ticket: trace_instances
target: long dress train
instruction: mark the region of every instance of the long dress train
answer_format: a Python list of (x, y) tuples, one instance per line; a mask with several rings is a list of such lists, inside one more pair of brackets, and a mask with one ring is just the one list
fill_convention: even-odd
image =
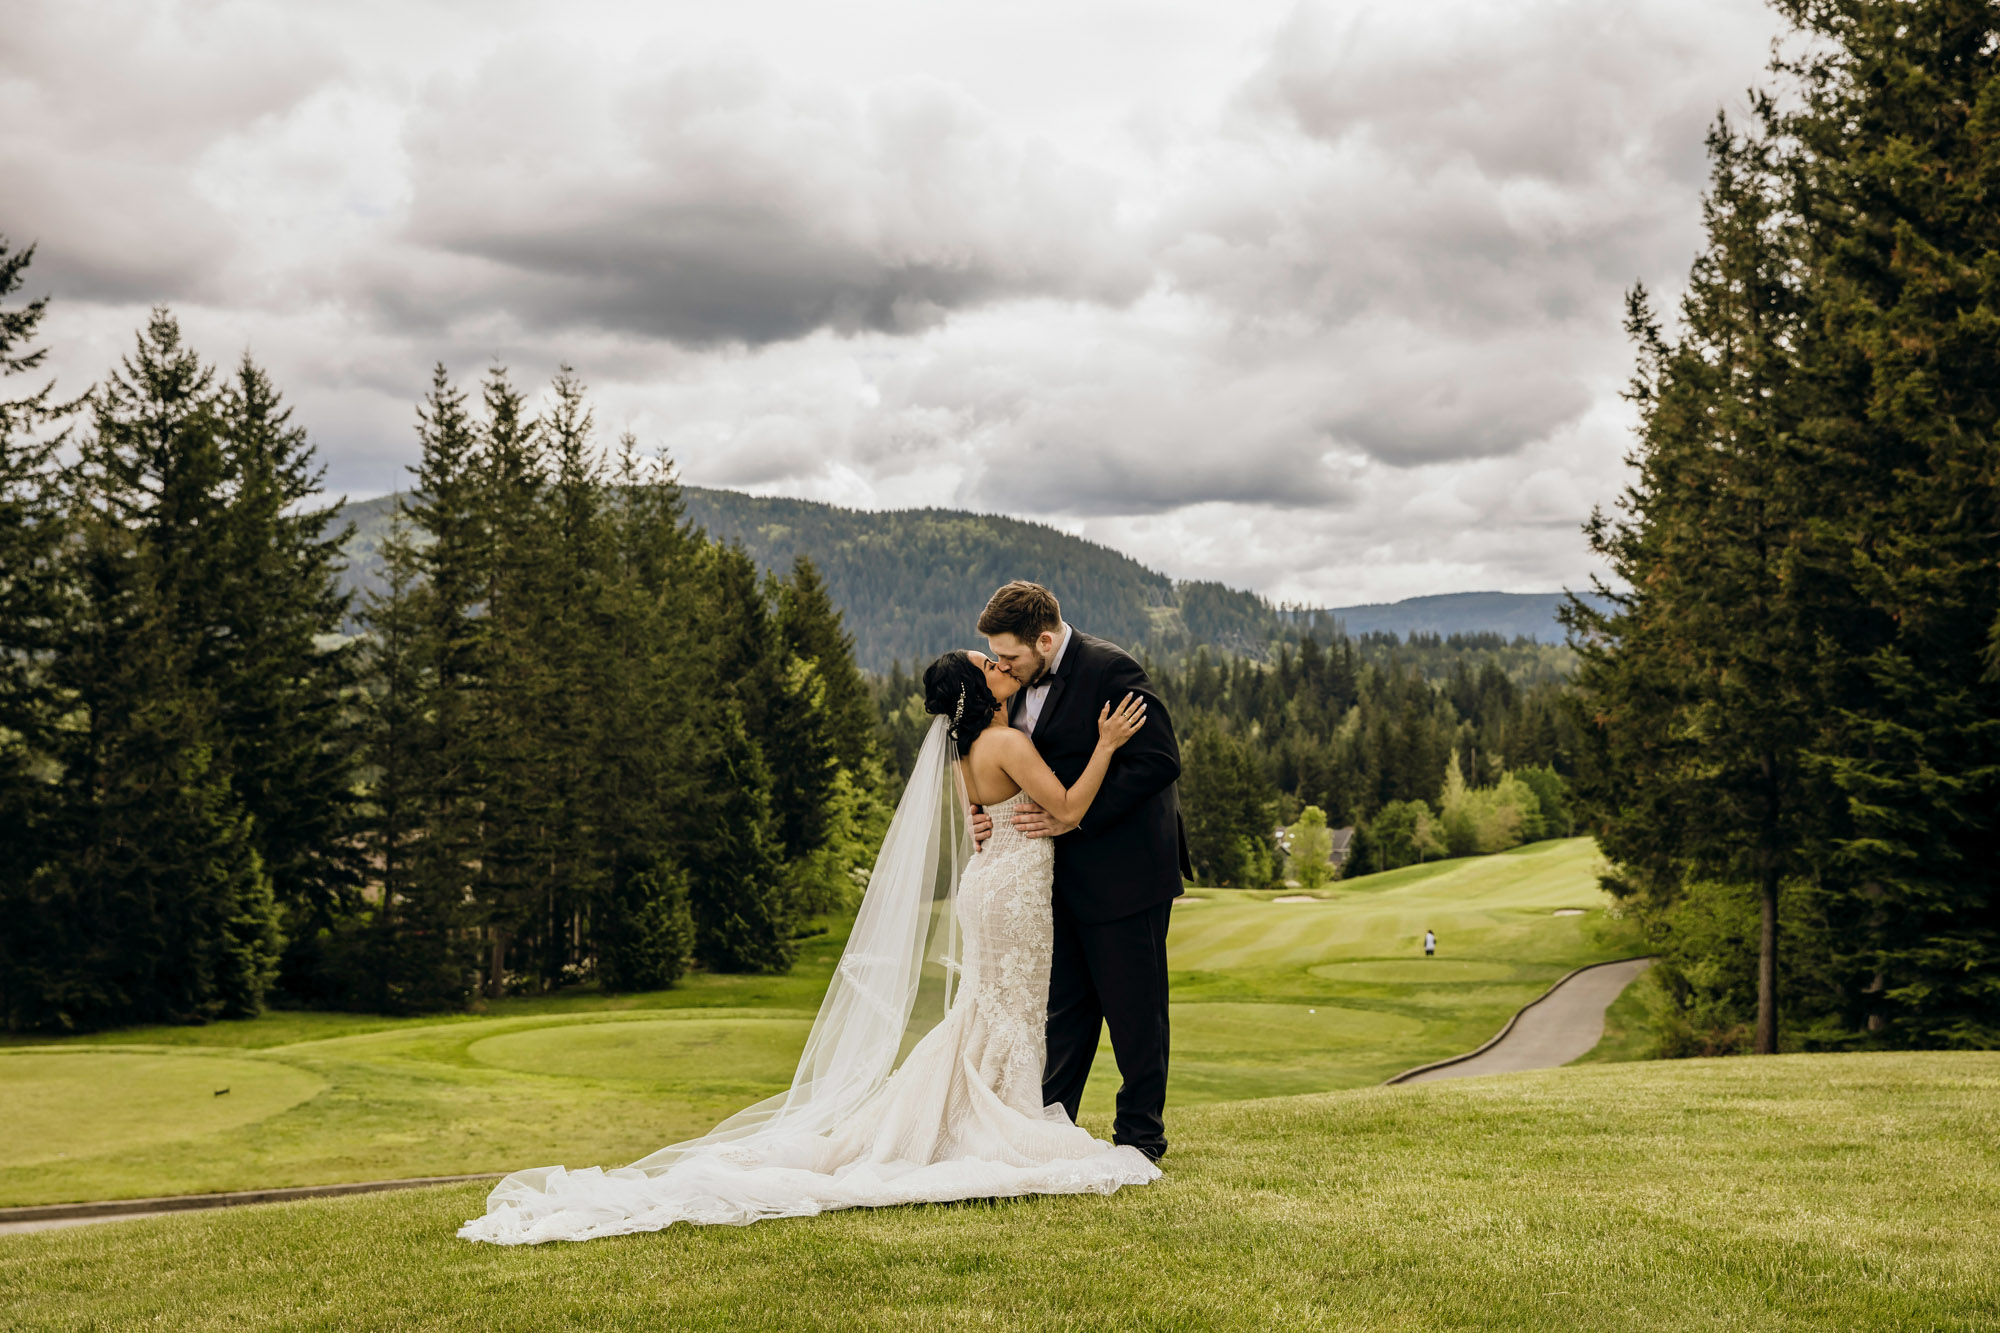
[(991, 807), (995, 832), (957, 884), (956, 911), (964, 942), (958, 987), (948, 1010), (888, 1078), (831, 1125), (730, 1143), (702, 1144), (677, 1153), (663, 1170), (543, 1168), (512, 1174), (491, 1192), (486, 1215), (465, 1224), (461, 1238), (505, 1244), (569, 1240), (662, 1229), (676, 1222), (744, 1225), (764, 1218), (809, 1215), (835, 1209), (1047, 1193), (1106, 1193), (1159, 1178), (1159, 1169), (1134, 1147), (1107, 1144), (1070, 1122), (1062, 1108), (1041, 1103), (1047, 997), (1052, 953), (1052, 842), (1020, 836), (1007, 818), (1019, 796)]

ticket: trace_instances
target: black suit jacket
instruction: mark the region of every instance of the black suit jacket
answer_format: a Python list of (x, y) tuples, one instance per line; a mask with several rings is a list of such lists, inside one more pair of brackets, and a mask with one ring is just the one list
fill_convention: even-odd
[[(1065, 788), (1075, 783), (1087, 766), (1098, 739), (1098, 717), (1102, 706), (1137, 691), (1148, 701), (1146, 725), (1114, 755), (1108, 775), (1080, 827), (1055, 841), (1054, 894), (1079, 921), (1094, 924), (1118, 919), (1177, 898), (1192, 875), (1177, 789), (1181, 763), (1171, 718), (1139, 663), (1115, 645), (1072, 628), (1070, 643), (1054, 675), (1033, 735), (1034, 745)], [(1024, 691), (1010, 700), (1010, 708), (1023, 703)]]

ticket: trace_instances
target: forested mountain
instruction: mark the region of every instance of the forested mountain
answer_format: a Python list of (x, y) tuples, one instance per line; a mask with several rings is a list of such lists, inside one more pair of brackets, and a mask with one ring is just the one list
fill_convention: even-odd
[(1557, 617), (1565, 596), (1560, 593), (1516, 594), (1490, 591), (1454, 593), (1410, 598), (1396, 602), (1336, 607), (1316, 614), (1338, 620), (1348, 635), (1357, 636), (1380, 633), (1402, 636), (1433, 635), (1443, 637), (1480, 633), (1497, 634), (1507, 639), (1526, 638), (1546, 643), (1561, 643), (1565, 637)]
[[(1201, 644), (1262, 657), (1273, 639), (1292, 639), (1312, 627), (1324, 637), (1338, 620), (1350, 634), (1440, 635), (1488, 633), (1560, 642), (1555, 613), (1562, 594), (1458, 593), (1392, 603), (1315, 610), (1277, 609), (1256, 595), (1212, 582), (1177, 582), (1117, 551), (1036, 522), (943, 509), (868, 512), (819, 503), (686, 486), (683, 491), (688, 518), (720, 542), (739, 543), (763, 571), (783, 574), (802, 553), (818, 567), (855, 640), (856, 661), (865, 669), (879, 671), (973, 641), (972, 623), (991, 590), (1012, 578), (1031, 578), (1055, 589), (1072, 621), (1122, 645), (1173, 656)], [(351, 586), (375, 589), (383, 577), (380, 551), (395, 500), (393, 496), (351, 503), (344, 513), (357, 527), (349, 546)]]

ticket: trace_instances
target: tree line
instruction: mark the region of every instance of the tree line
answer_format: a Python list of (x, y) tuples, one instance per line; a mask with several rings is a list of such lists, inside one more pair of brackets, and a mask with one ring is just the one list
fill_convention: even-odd
[[(1174, 659), (1146, 659), (1147, 670), (1174, 719), (1182, 750), (1181, 796), (1196, 873), (1203, 883), (1261, 889), (1293, 873), (1275, 835), (1310, 807), (1333, 826), (1357, 829), (1345, 873), (1367, 873), (1446, 855), (1475, 854), (1576, 831), (1565, 786), (1576, 744), (1575, 721), (1561, 700), (1572, 655), (1565, 647), (1490, 634), (1346, 636), (1332, 625), (1302, 632), (1296, 642), (1266, 641), (1257, 656), (1217, 653), (1204, 646)], [(924, 728), (918, 672), (898, 664), (876, 681), (876, 701), (884, 748), (898, 765), (912, 760)]]
[(1639, 361), (1629, 395), (1640, 415), (1632, 486), (1588, 531), (1615, 576), (1605, 609), (1574, 604), (1567, 615), (1582, 657), (1575, 699), (1582, 799), (1614, 870), (1609, 885), (1644, 922), (1661, 953), (1671, 1050), (1686, 1052), (1880, 1046), (1994, 1046), (2000, 1033), (2000, 438), (2000, 7), (1989, 0), (1778, 0), (1795, 31), (1774, 92), (1755, 95), (1747, 124), (1718, 120), (1710, 135), (1705, 238), (1671, 334), (1638, 289), (1627, 314)]
[[(721, 971), (785, 969), (811, 916), (848, 906), (884, 815), (872, 709), (839, 616), (810, 561), (775, 579), (686, 521), (670, 465), (600, 446), (584, 387), (565, 369), (536, 411), (500, 368), (468, 395), (439, 367), (420, 412), (416, 481), (387, 544), (385, 587), (355, 608), (338, 581), (345, 524), (316, 503), (322, 476), (310, 443), (264, 372), (247, 358), (226, 376), (204, 363), (159, 310), (119, 366), (81, 401), (61, 403), (48, 388), (0, 405), (0, 1003), (10, 1028), (72, 1028), (252, 1015), (270, 1001), (412, 1011), (588, 979), (618, 990), (670, 985), (691, 961)], [(32, 372), (44, 354), (31, 346), (45, 303), (0, 308), (0, 371)], [(32, 251), (0, 247), (0, 299), (19, 289)]]

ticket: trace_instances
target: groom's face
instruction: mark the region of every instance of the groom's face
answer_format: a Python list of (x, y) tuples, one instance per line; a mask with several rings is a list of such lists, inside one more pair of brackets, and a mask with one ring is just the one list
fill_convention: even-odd
[(989, 635), (989, 646), (993, 659), (1025, 688), (1039, 684), (1048, 675), (1050, 662), (1057, 645), (1057, 635), (1047, 631), (1031, 641), (1024, 641), (1014, 634)]

